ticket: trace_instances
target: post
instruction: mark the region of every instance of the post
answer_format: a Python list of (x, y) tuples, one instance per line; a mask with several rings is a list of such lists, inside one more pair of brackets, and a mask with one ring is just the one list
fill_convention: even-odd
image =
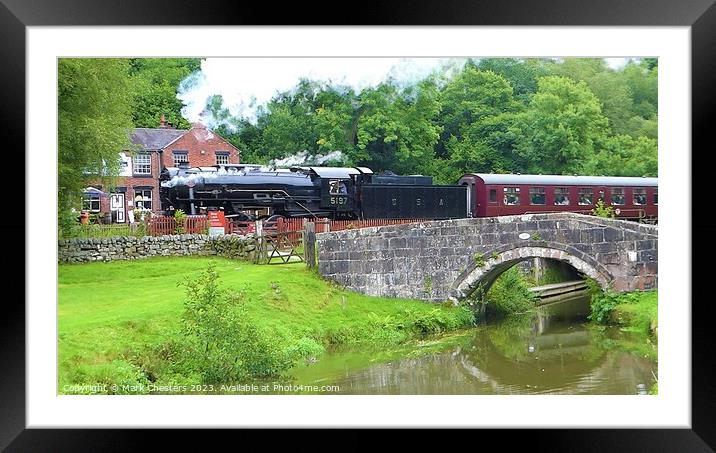
[(196, 215), (196, 211), (194, 202), (194, 198), (193, 185), (189, 187), (189, 191), (190, 209), (190, 214), (192, 215)]
[(257, 245), (256, 263), (260, 263), (262, 262), (265, 250), (265, 242), (263, 236), (263, 224), (261, 220), (255, 220), (255, 234)]
[(311, 222), (306, 222), (304, 228), (304, 260), (309, 268), (313, 268), (316, 266), (315, 253), (315, 242), (316, 238), (315, 231), (315, 223)]

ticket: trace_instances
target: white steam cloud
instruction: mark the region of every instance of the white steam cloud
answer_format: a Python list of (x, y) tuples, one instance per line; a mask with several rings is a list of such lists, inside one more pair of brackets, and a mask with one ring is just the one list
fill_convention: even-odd
[(305, 150), (285, 158), (272, 160), (269, 165), (271, 167), (276, 168), (306, 165), (321, 165), (329, 161), (337, 161), (339, 162), (344, 160), (344, 156), (340, 150), (333, 151), (325, 155), (319, 154), (313, 155), (309, 155), (308, 151)]
[(243, 117), (253, 122), (256, 118), (257, 109), (279, 93), (293, 89), (302, 78), (328, 83), (335, 86), (348, 86), (357, 91), (377, 85), (384, 81), (391, 79), (400, 86), (408, 86), (416, 83), (438, 70), (443, 70), (449, 74), (464, 65), (467, 59), (421, 58), (406, 59), (394, 58), (208, 58), (202, 61), (201, 70), (187, 77), (180, 85), (177, 96), (185, 105), (182, 115), (191, 122), (202, 122), (212, 127), (222, 124), (222, 120), (211, 117), (205, 110), (208, 98), (215, 95), (222, 95), (224, 105), (234, 117)]
[[(181, 114), (191, 122), (202, 122), (212, 129), (222, 124), (234, 128), (227, 119), (215, 118), (206, 110), (207, 101), (214, 95), (222, 95), (224, 108), (228, 108), (232, 117), (242, 117), (252, 122), (256, 120), (258, 108), (266, 104), (279, 93), (293, 90), (302, 78), (337, 86), (351, 87), (356, 93), (367, 87), (373, 87), (389, 79), (401, 87), (410, 86), (436, 72), (444, 74), (448, 79), (463, 67), (468, 59), (462, 58), (354, 58), (208, 58), (202, 61), (201, 70), (189, 75), (179, 86), (177, 98), (185, 104)], [(607, 65), (617, 70), (623, 67), (631, 58), (606, 58)]]

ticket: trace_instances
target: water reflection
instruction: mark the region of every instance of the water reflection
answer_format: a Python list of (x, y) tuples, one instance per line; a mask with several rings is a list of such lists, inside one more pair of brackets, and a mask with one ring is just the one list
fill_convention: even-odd
[(620, 348), (620, 342), (629, 342), (628, 334), (615, 329), (598, 329), (584, 324), (590, 307), (588, 297), (580, 297), (543, 307), (535, 313), (526, 316), (511, 318), (473, 329), (455, 345), (439, 352), (420, 356), (420, 348), (404, 353), (395, 360), (371, 364), (371, 354), (339, 353), (327, 355), (318, 363), (295, 371), (296, 382), (303, 384), (339, 385), (342, 393), (353, 394), (636, 394), (638, 389), (649, 388), (653, 382), (652, 371), (656, 372), (656, 364), (650, 359)]

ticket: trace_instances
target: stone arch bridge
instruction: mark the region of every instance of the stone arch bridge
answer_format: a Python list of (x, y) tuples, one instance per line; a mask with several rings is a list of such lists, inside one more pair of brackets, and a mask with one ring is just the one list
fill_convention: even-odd
[(367, 295), (421, 299), (430, 301), (461, 300), (478, 290), (486, 291), (501, 273), (521, 261), (537, 257), (552, 259), (568, 263), (582, 273), (596, 280), (601, 286), (619, 292), (657, 288), (658, 250), (658, 226), (570, 213), (556, 213), (438, 221), (350, 230), (317, 234), (318, 270), (324, 276), (350, 289)]

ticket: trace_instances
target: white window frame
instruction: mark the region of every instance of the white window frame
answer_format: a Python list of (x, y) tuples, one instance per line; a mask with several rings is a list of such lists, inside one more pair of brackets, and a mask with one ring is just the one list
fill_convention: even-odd
[[(134, 175), (152, 175), (152, 165), (151, 154), (147, 153), (140, 153), (132, 157), (133, 170), (132, 170)], [(147, 162), (144, 162), (145, 158)]]
[[(143, 209), (152, 210), (153, 198), (153, 189), (135, 189), (134, 192), (135, 192), (134, 197), (135, 207)], [(148, 193), (149, 203), (149, 208), (145, 206), (147, 196), (144, 194)], [(142, 201), (137, 201), (136, 199), (138, 195), (142, 195)], [(141, 206), (138, 204), (141, 203)]]
[[(100, 212), (101, 208), (101, 199), (99, 194), (83, 194), (83, 210), (86, 210), (90, 212)], [(92, 207), (95, 202), (97, 207), (98, 208), (94, 209)], [(85, 207), (88, 203), (89, 209), (85, 209)]]
[[(180, 163), (189, 163), (188, 151), (183, 151), (175, 150), (177, 151), (172, 151), (172, 154), (174, 167), (178, 167)], [(178, 157), (182, 156), (185, 160), (177, 160), (177, 156)]]

